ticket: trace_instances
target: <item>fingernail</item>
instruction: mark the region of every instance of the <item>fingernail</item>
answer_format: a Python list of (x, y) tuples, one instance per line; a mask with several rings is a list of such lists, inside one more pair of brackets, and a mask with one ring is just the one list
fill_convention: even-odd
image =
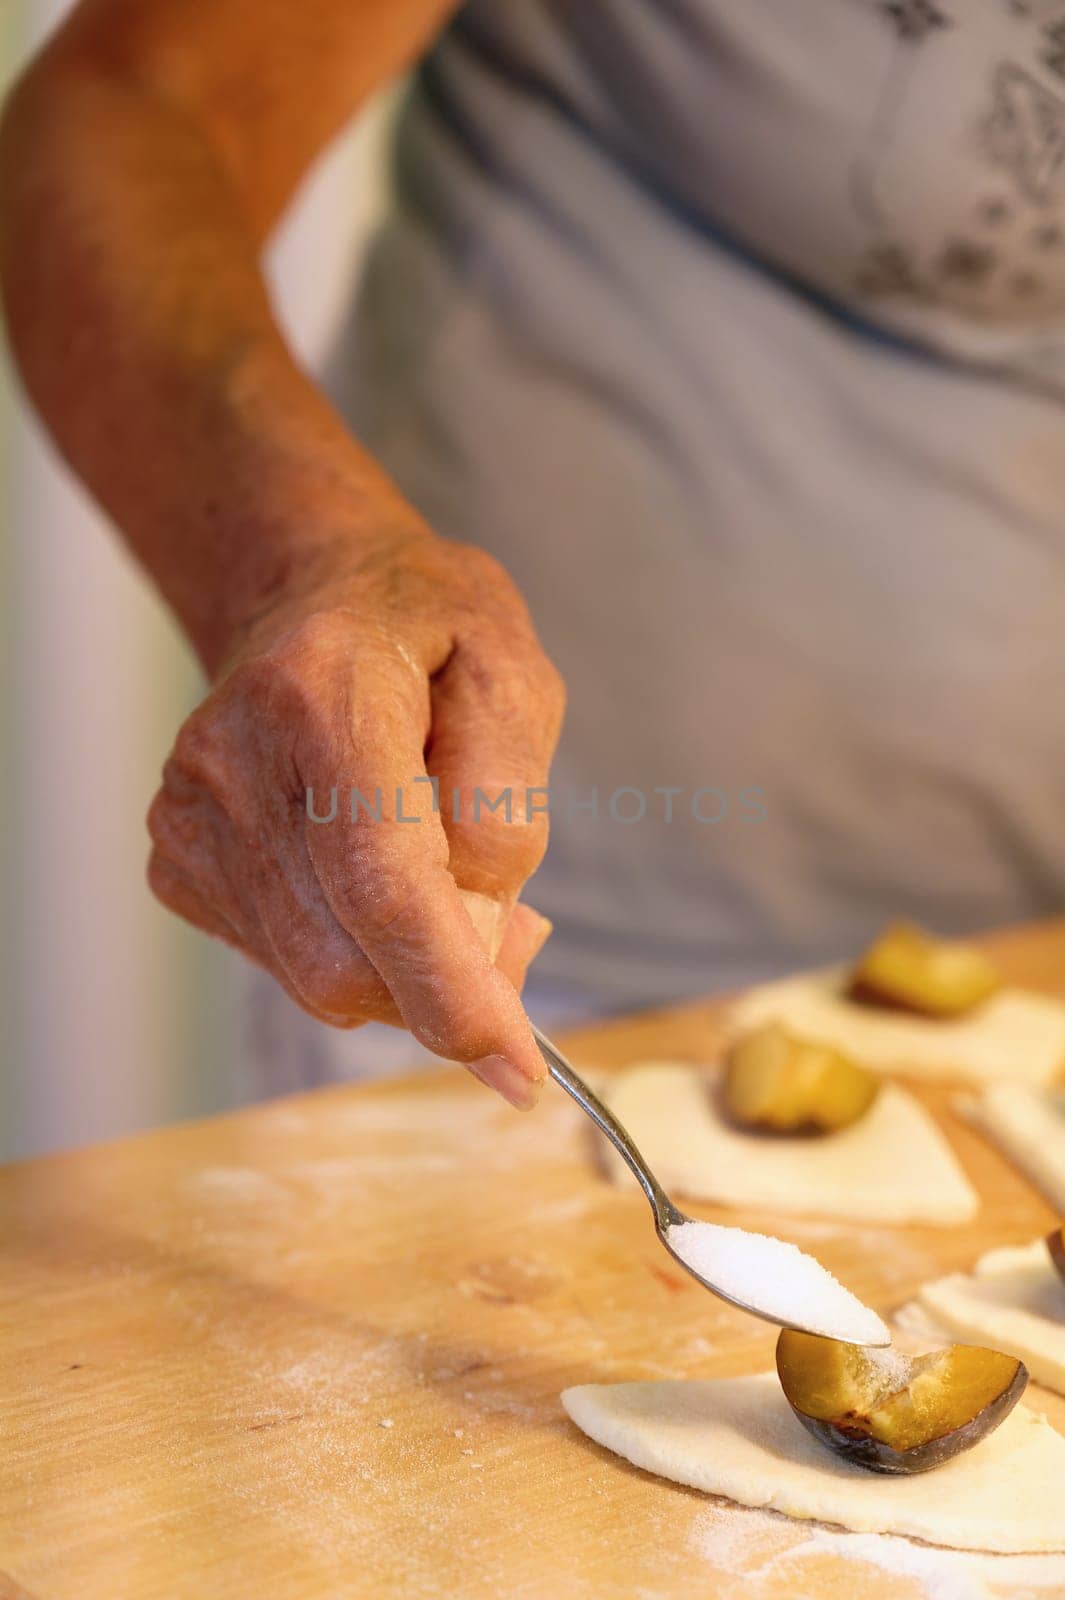
[(466, 909), (480, 938), (494, 962), (500, 948), (512, 908), (511, 904), (502, 900), (496, 900), (476, 892), (459, 890)]
[(523, 1110), (532, 1109), (537, 1102), (539, 1087), (506, 1058), (498, 1055), (491, 1055), (467, 1064), (469, 1071), (485, 1084), (499, 1092), (511, 1105)]
[(513, 911), (507, 930), (507, 942), (520, 952), (526, 963), (530, 963), (540, 951), (553, 929), (553, 924), (545, 917), (528, 905), (519, 901)]

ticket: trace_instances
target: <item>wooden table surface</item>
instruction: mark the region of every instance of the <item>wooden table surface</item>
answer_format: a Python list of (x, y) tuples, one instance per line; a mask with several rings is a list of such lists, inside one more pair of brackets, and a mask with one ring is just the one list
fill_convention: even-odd
[[(707, 1498), (636, 1471), (586, 1440), (565, 1419), (557, 1396), (570, 1383), (742, 1374), (771, 1362), (773, 1331), (716, 1301), (675, 1270), (656, 1242), (642, 1195), (604, 1182), (578, 1111), (552, 1086), (534, 1115), (515, 1114), (456, 1069), (377, 1086), (322, 1090), (215, 1119), (7, 1168), (0, 1172), (0, 1563), (2, 1600), (340, 1600), (350, 1597), (563, 1600), (616, 1596), (900, 1600), (923, 1594), (920, 1562), (972, 1561), (912, 1545), (908, 1576), (835, 1536)], [(880, 1228), (699, 1208), (699, 1215), (770, 1229), (812, 1250), (872, 1305), (890, 1311), (921, 1283), (998, 1245), (1031, 1240), (1055, 1221), (1049, 1206), (979, 1135), (950, 1114), (948, 1090), (919, 1091), (937, 1113), (984, 1203), (976, 1224), (953, 1228)], [(709, 1060), (720, 1036), (721, 1006), (708, 1002), (570, 1033), (577, 1061), (609, 1068), (646, 1055)], [(1065, 923), (1000, 934), (990, 942), (1010, 977), (1065, 996)], [(1065, 1429), (1065, 1404), (1033, 1388), (1028, 1397)]]

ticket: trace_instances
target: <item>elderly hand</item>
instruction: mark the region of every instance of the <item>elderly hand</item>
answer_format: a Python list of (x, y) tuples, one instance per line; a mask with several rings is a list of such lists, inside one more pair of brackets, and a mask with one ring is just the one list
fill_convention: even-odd
[(526, 969), (550, 931), (550, 923), (517, 900), (546, 847), (545, 784), (565, 705), (561, 680), (538, 643), (523, 602), (501, 567), (481, 550), (440, 540), (412, 518), (412, 525), (366, 545), (331, 549), (269, 600), (241, 630), (209, 694), (181, 729), (150, 813), (150, 883), (159, 900), (198, 927), (236, 946), (271, 972), (305, 1011), (342, 1028), (377, 1019), (405, 1024), (431, 1051), (459, 1060), (518, 1107), (532, 1105), (545, 1070), (518, 997)]

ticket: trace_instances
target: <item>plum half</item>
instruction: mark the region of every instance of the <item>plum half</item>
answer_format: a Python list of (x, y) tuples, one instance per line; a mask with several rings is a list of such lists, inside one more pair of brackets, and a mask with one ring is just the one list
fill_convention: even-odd
[(870, 1108), (881, 1086), (876, 1076), (831, 1046), (797, 1037), (778, 1023), (768, 1024), (743, 1037), (733, 1046), (727, 1060), (722, 1089), (725, 1109), (734, 1122), (745, 1128), (778, 1133), (826, 1133), (852, 1125)]
[(1060, 1276), (1065, 1280), (1065, 1223), (1049, 1233), (1046, 1239), (1046, 1243), (1052, 1262)]
[(977, 1444), (1003, 1421), (1022, 1395), (1028, 1380), (1027, 1368), (1017, 1359), (992, 1350), (962, 1344), (911, 1358), (893, 1347), (882, 1350), (845, 1344), (818, 1336), (784, 1329), (777, 1340), (776, 1364), (783, 1391), (797, 1417), (818, 1441), (851, 1464), (882, 1474), (913, 1474), (931, 1470)]
[(965, 943), (939, 940), (915, 925), (901, 921), (888, 927), (855, 966), (849, 980), (848, 997), (857, 1001), (904, 1010), (931, 1018), (944, 1019), (962, 1016), (983, 1004), (1001, 985), (1001, 980), (993, 965), (980, 949)]

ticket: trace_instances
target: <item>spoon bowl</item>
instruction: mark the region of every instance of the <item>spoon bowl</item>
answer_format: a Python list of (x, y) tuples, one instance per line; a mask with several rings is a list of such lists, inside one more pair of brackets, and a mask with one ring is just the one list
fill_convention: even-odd
[[(533, 1024), (533, 1034), (554, 1081), (569, 1094), (615, 1147), (637, 1179), (651, 1207), (658, 1237), (669, 1253), (686, 1272), (717, 1297), (743, 1311), (775, 1325), (863, 1346), (884, 1346), (891, 1343), (889, 1332), (882, 1323), (883, 1337), (856, 1339), (853, 1334), (823, 1324), (814, 1326), (800, 1314), (800, 1307), (774, 1308), (767, 1303), (753, 1304), (699, 1271), (672, 1243), (669, 1234), (689, 1224), (708, 1227), (683, 1213), (667, 1195), (623, 1125), (589, 1087), (553, 1043)], [(795, 1251), (802, 1261), (818, 1272), (841, 1293), (845, 1293), (827, 1271), (811, 1257)], [(746, 1234), (752, 1245), (766, 1242), (763, 1235)], [(721, 1233), (743, 1235), (743, 1229), (721, 1229)], [(790, 1253), (795, 1247), (782, 1246)]]

